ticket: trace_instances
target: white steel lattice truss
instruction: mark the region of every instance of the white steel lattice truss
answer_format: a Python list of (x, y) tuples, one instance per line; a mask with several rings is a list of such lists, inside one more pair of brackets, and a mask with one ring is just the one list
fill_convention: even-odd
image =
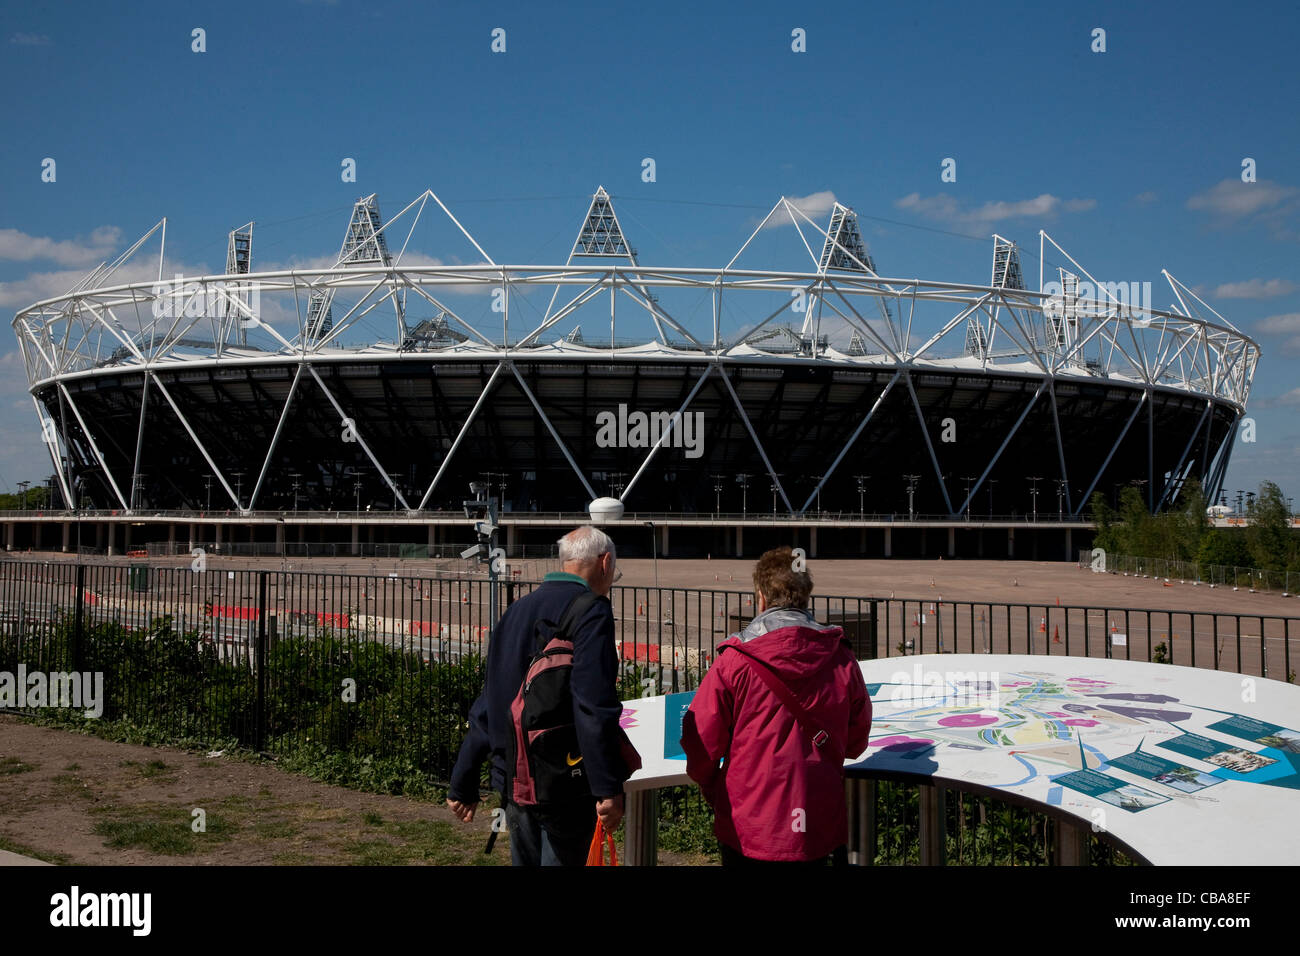
[[(358, 201), (343, 248), (333, 268), (248, 272), (250, 255), (241, 245), (238, 268), (223, 275), (163, 278), (164, 219), (115, 261), (101, 265), (67, 293), (21, 309), (13, 322), (33, 397), (65, 501), (72, 501), (67, 464), (69, 426), (75, 420), (123, 511), (131, 512), (135, 487), (119, 487), (65, 382), (74, 379), (143, 370), (145, 380), (136, 457), (137, 472), (150, 390), (156, 389), (204, 457), (229, 501), (242, 511), (254, 510), (289, 409), (304, 375), (312, 377), (342, 420), (351, 416), (316, 371), (321, 365), (454, 354), (497, 362), (491, 378), (415, 510), (424, 508), (502, 371), (513, 373), (590, 497), (596, 493), (514, 364), (517, 358), (559, 353), (620, 358), (687, 356), (702, 362), (701, 374), (678, 411), (684, 413), (710, 374), (719, 374), (789, 513), (803, 514), (900, 379), (917, 404), (912, 373), (932, 369), (1033, 374), (1043, 382), (964, 501), (945, 500), (954, 515), (966, 510), (1031, 408), (1046, 394), (1055, 406), (1056, 381), (1111, 382), (1144, 391), (1111, 455), (1157, 388), (1205, 399), (1204, 426), (1216, 401), (1244, 412), (1260, 348), (1167, 271), (1163, 272), (1181, 312), (1136, 307), (1092, 276), (1042, 231), (1039, 235), (1074, 266), (1060, 272), (1064, 295), (1044, 290), (1040, 266), (1039, 291), (1024, 290), (1014, 243), (995, 235), (993, 285), (882, 277), (864, 247), (853, 211), (837, 203), (825, 230), (783, 197), (723, 268), (639, 265), (604, 189), (600, 188), (564, 266), (497, 264), (434, 193), (426, 191), (380, 227), (374, 196)], [(756, 358), (895, 372), (803, 505), (791, 502), (731, 383), (727, 367)], [(282, 363), (288, 358), (299, 366), (256, 481), (246, 499), (222, 471), (158, 376), (160, 371)], [(484, 260), (470, 265), (406, 265), (401, 262), (416, 226), (432, 201)], [(736, 262), (771, 220), (792, 225), (811, 265), (809, 272), (738, 269)], [(543, 334), (606, 294), (609, 302), (610, 346), (582, 344), (580, 335), (542, 347)], [(754, 293), (778, 294), (784, 301), (729, 342), (721, 334), (724, 304)], [(693, 330), (661, 305), (656, 291), (698, 289), (712, 299), (711, 331)], [(501, 297), (501, 334), (466, 319), (446, 303), (447, 295), (468, 293)], [(408, 346), (407, 305), (420, 299), (436, 310), (444, 344)], [(555, 289), (541, 319), (511, 337), (512, 300), (537, 285)], [(157, 279), (112, 284), (113, 275), (161, 231)], [(350, 331), (384, 307), (396, 321), (392, 340), (344, 344)], [(640, 344), (618, 344), (617, 321), (629, 313), (654, 325), (654, 339)], [(412, 508), (358, 431), (358, 443), (403, 508)], [(35, 394), (55, 385), (63, 421), (49, 419)], [(626, 498), (656, 454), (672, 437), (669, 431), (647, 454), (621, 496)], [(765, 352), (759, 344), (779, 334), (795, 340), (794, 354)], [(1152, 503), (1163, 503), (1186, 471), (1182, 462), (1161, 490), (1150, 488)], [(847, 347), (836, 347), (820, 330), (834, 320), (850, 335)], [(356, 300), (340, 317), (329, 315), (337, 293), (345, 292)], [(1078, 514), (1111, 459), (1107, 458), (1071, 512)], [(263, 321), (267, 302), (281, 303), (280, 319)], [(404, 227), (407, 233), (395, 256), (387, 248)], [(1098, 295), (1077, 296), (1082, 275)], [(801, 296), (809, 304), (802, 317), (790, 310)], [(1228, 454), (1222, 454), (1213, 474), (1221, 482)], [(251, 223), (236, 233), (251, 247)], [(261, 347), (246, 344), (253, 330), (262, 335)], [(574, 265), (575, 258), (623, 259)], [(1200, 432), (1199, 427), (1182, 456), (1185, 463)], [(799, 319), (799, 331), (778, 321)], [(927, 434), (930, 460), (940, 470)]]

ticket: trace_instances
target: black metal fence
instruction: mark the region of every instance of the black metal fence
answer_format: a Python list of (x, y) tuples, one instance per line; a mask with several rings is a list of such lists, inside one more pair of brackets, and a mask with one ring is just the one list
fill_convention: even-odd
[[(168, 741), (237, 745), (284, 756), (350, 760), (373, 777), (356, 781), (384, 787), (384, 774), (416, 773), (446, 781), (462, 737), (470, 706), (480, 690), (490, 629), (490, 582), (402, 573), (371, 575), (225, 567), (220, 559), (196, 557), (175, 565), (0, 562), (0, 671), (103, 672), (102, 720), (126, 719)], [(1209, 667), (1286, 680), (1293, 677), (1292, 642), (1300, 637), (1300, 618), (1143, 609), (831, 596), (814, 596), (813, 611), (818, 620), (840, 624), (861, 659), (931, 653), (1001, 653), (1111, 657)], [(616, 586), (612, 594), (624, 697), (694, 689), (713, 659), (718, 643), (754, 617), (753, 596), (741, 591)], [(959, 798), (953, 855), (964, 859), (966, 832), (979, 844)], [(509, 578), (500, 585), (503, 608), (537, 585)], [(1051, 825), (1023, 834), (1050, 859)], [(17, 701), (19, 711), (57, 703)]]

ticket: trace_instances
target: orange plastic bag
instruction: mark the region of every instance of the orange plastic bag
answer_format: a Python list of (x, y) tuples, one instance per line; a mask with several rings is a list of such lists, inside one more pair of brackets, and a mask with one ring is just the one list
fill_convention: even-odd
[[(588, 866), (619, 866), (618, 861), (615, 840), (613, 834), (606, 831), (601, 821), (597, 820), (586, 864)], [(607, 845), (609, 853), (609, 862), (606, 864), (604, 850)]]

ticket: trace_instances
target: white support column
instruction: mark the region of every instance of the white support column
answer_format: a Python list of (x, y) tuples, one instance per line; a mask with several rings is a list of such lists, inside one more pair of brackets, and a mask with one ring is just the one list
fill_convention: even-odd
[(808, 556), (812, 558), (816, 558), (818, 549), (818, 528), (814, 526), (809, 529), (809, 541)]
[(360, 525), (355, 522), (351, 526), (351, 552), (354, 557), (360, 555), (359, 532)]
[(13, 551), (15, 539), (15, 521), (9, 521), (5, 523), (5, 545), (6, 551)]
[(61, 550), (65, 553), (69, 551), (69, 546), (71, 525), (67, 522), (62, 522), (62, 537)]
[(214, 524), (214, 551), (221, 552), (222, 536), (222, 525), (219, 521)]
[(512, 554), (516, 545), (517, 533), (517, 527), (513, 524), (509, 524), (506, 529), (506, 535), (507, 555)]
[(285, 524), (277, 522), (275, 528), (275, 541), (277, 554), (284, 555), (285, 551)]
[(1008, 528), (1008, 549), (1007, 558), (1013, 558), (1015, 553), (1015, 528)]
[(665, 523), (659, 526), (662, 532), (660, 547), (660, 557), (666, 557), (669, 552), (669, 528)]
[(887, 558), (892, 557), (892, 528), (884, 528), (884, 556)]
[(196, 547), (196, 536), (197, 526), (193, 523), (188, 524), (188, 544), (187, 551), (192, 552)]
[(1072, 529), (1067, 528), (1065, 531), (1065, 559), (1070, 560), (1078, 556), (1073, 555), (1072, 542)]
[(168, 552), (170, 554), (175, 552), (175, 544), (176, 532), (175, 525), (169, 522), (168, 527)]
[(737, 525), (735, 531), (736, 542), (735, 549), (735, 556), (739, 558), (743, 556), (743, 526)]
[(955, 557), (955, 553), (956, 549), (955, 544), (956, 531), (955, 527), (951, 526), (948, 529), (948, 536), (947, 557), (951, 558)]

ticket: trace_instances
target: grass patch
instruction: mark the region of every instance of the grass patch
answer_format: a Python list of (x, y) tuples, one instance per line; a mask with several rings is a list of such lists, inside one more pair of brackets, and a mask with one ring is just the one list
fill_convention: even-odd
[(0, 758), (0, 775), (12, 775), (31, 771), (37, 768), (35, 765), (22, 762), (19, 758), (11, 756)]
[(382, 826), (384, 822), (380, 814), (373, 812), (368, 812), (363, 815), (363, 822), (369, 826)]
[(301, 833), (302, 828), (296, 821), (279, 819), (278, 820), (262, 821), (254, 824), (254, 831), (258, 838), (269, 840), (276, 839), (289, 839)]
[(294, 851), (286, 851), (273, 856), (271, 861), (273, 865), (290, 866), (296, 866), (311, 865), (317, 862), (315, 858), (309, 855)]
[(499, 840), (491, 856), (482, 853), (486, 837), (479, 831), (466, 829), (446, 821), (414, 820), (382, 822), (377, 814), (367, 813), (364, 820), (371, 829), (332, 845), (344, 855), (346, 864), (364, 866), (428, 865), (508, 865), (510, 861), (508, 840)]
[(135, 761), (122, 761), (118, 765), (125, 768), (134, 768), (141, 778), (147, 779), (164, 778), (172, 776), (177, 772), (175, 768), (169, 767), (164, 761), (155, 759), (142, 764)]
[(94, 832), (106, 838), (105, 845), (114, 848), (141, 848), (160, 855), (179, 856), (192, 855), (208, 851), (217, 843), (230, 840), (234, 827), (223, 818), (210, 813), (205, 816), (205, 832), (195, 833), (192, 828), (193, 816), (183, 808), (138, 805), (126, 807), (105, 807), (100, 811), (107, 816), (95, 825)]
[(63, 768), (66, 771), (70, 772), (74, 772), (80, 770), (80, 765), (76, 763), (72, 763)]
[(72, 774), (65, 773), (57, 775), (50, 780), (65, 796), (79, 796), (86, 799), (94, 799), (94, 794), (90, 789), (89, 785), (79, 777)]

